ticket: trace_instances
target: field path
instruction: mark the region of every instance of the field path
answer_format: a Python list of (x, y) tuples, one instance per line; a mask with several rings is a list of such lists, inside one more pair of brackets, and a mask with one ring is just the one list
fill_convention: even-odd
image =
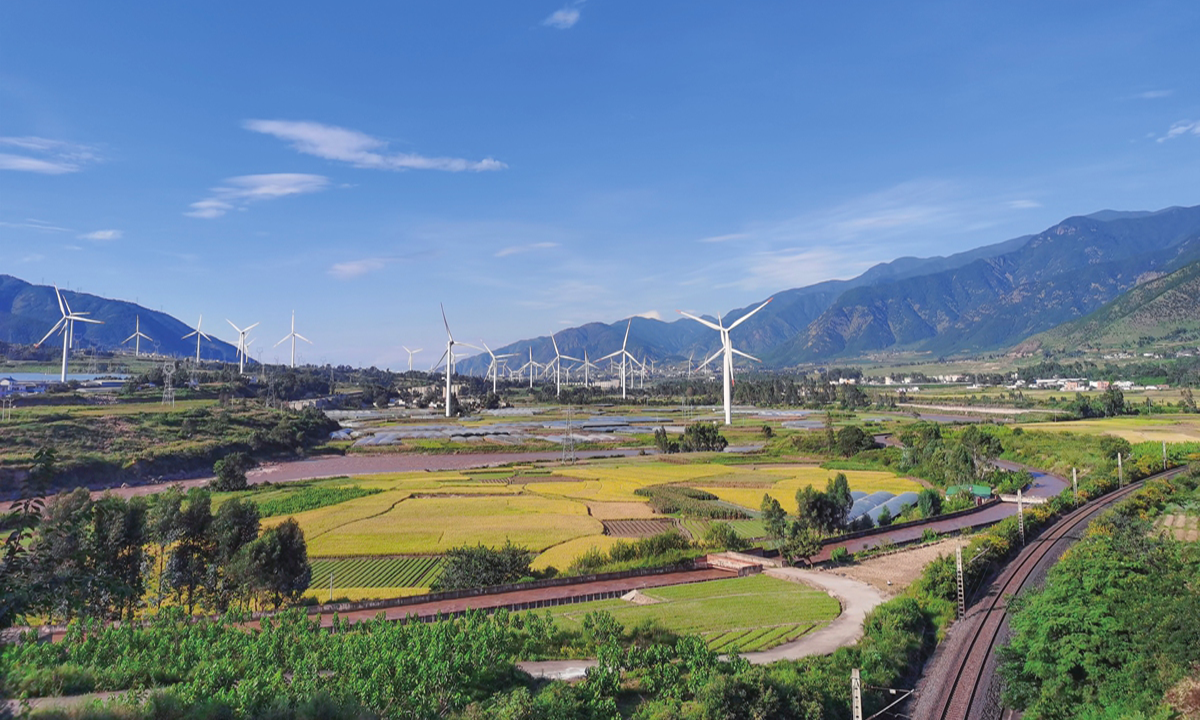
[[(774, 568), (765, 570), (765, 574), (780, 579), (809, 585), (825, 591), (839, 601), (843, 610), (836, 618), (820, 629), (769, 650), (743, 653), (742, 656), (755, 665), (767, 664), (782, 660), (793, 660), (809, 656), (829, 654), (841, 647), (852, 645), (860, 639), (863, 633), (863, 621), (870, 611), (885, 601), (885, 597), (873, 587), (865, 583), (831, 573), (795, 568)], [(568, 680), (584, 677), (588, 668), (596, 666), (595, 659), (579, 660), (534, 661), (517, 663), (520, 668), (534, 677)]]

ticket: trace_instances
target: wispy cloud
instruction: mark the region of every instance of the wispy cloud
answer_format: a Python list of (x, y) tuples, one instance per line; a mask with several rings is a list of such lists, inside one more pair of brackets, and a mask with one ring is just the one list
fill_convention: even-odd
[(245, 129), (269, 135), (288, 142), (299, 152), (330, 160), (345, 162), (360, 168), (395, 170), (439, 170), (453, 172), (472, 171), (476, 172), (499, 170), (508, 167), (505, 163), (489, 158), (477, 161), (448, 157), (431, 157), (408, 153), (388, 153), (385, 141), (355, 130), (305, 121), (265, 120), (247, 120), (244, 124)]
[(121, 230), (111, 230), (99, 230), (77, 236), (79, 239), (83, 239), (100, 242), (110, 241), (119, 239), (124, 235)]
[(1168, 97), (1174, 94), (1174, 89), (1163, 89), (1159, 90), (1152, 90), (1139, 93), (1134, 96), (1134, 98), (1147, 100), (1160, 99)]
[(542, 21), (543, 25), (560, 29), (568, 29), (574, 26), (580, 18), (580, 11), (579, 6), (583, 3), (578, 3), (573, 6), (565, 7), (554, 12)]
[(34, 253), (21, 257), (20, 262), (25, 263), (37, 262), (45, 259), (45, 255)]
[(0, 227), (5, 227), (36, 230), (43, 232), (71, 232), (69, 228), (60, 227), (47, 222), (31, 218), (27, 218), (22, 222), (12, 222), (0, 221)]
[(1007, 206), (1012, 209), (1034, 209), (1042, 207), (1041, 203), (1037, 201), (1028, 199), (1017, 199), (1006, 202)]
[(317, 192), (328, 188), (329, 179), (321, 175), (288, 173), (275, 173), (234, 177), (225, 180), (224, 185), (213, 188), (211, 196), (191, 204), (191, 210), (183, 214), (192, 217), (210, 219), (220, 217), (233, 209), (243, 209), (251, 203), (293, 195)]
[(1157, 142), (1162, 143), (1168, 140), (1188, 134), (1200, 136), (1200, 122), (1187, 120), (1176, 122), (1170, 127), (1165, 135), (1157, 138)]
[(328, 271), (331, 276), (341, 280), (350, 280), (385, 268), (388, 263), (393, 260), (390, 258), (369, 258), (364, 259), (334, 263)]
[(496, 257), (504, 257), (533, 251), (541, 249), (549, 249), (559, 247), (559, 243), (555, 242), (539, 242), (523, 245), (506, 247), (498, 251), (493, 255)]
[(87, 164), (97, 161), (98, 157), (94, 149), (84, 145), (31, 136), (23, 137), (0, 137), (0, 147), (12, 148), (14, 152), (0, 152), (0, 170), (11, 170), (53, 175), (70, 173), (79, 171)]
[(700, 239), (698, 242), (705, 243), (721, 243), (751, 237), (748, 233), (741, 232), (743, 233), (735, 233), (713, 236)]

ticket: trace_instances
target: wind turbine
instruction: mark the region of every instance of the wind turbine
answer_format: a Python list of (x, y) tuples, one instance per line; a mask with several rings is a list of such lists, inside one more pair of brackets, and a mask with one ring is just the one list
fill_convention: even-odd
[(145, 339), (152, 342), (152, 338), (151, 338), (140, 331), (140, 315), (135, 317), (135, 333), (130, 336), (123, 341), (122, 344), (128, 343), (131, 340), (135, 340), (135, 357), (140, 357), (140, 340)]
[(451, 384), (454, 371), (454, 345), (461, 345), (478, 350), (481, 349), (475, 346), (454, 340), (447, 321), (443, 306), (439, 303), (447, 336), (447, 343), (446, 350), (431, 370), (436, 370), (445, 359), (447, 368), (446, 375), (445, 400), (446, 418), (451, 417)]
[(247, 357), (247, 352), (248, 344), (245, 339), (250, 331), (261, 323), (256, 322), (243, 329), (235, 325), (231, 320), (227, 319), (227, 321), (235, 330), (239, 336), (237, 347), (237, 353), (239, 360), (239, 374), (244, 374), (245, 364)]
[(529, 361), (516, 370), (517, 374), (522, 373), (527, 369), (529, 370), (529, 388), (533, 389), (534, 373), (535, 369), (547, 367), (534, 361), (532, 354), (532, 345), (529, 348)]
[(295, 369), (295, 362), (296, 340), (299, 339), (310, 344), (314, 344), (310, 340), (295, 332), (295, 314), (293, 309), (291, 319), (291, 329), (288, 335), (275, 344), (275, 348), (287, 341), (291, 339), (291, 368)]
[(630, 360), (632, 366), (636, 366), (637, 362), (636, 358), (627, 351), (627, 347), (628, 339), (631, 327), (632, 318), (630, 318), (627, 324), (627, 328), (621, 349), (615, 352), (600, 358), (600, 360), (620, 358), (621, 385), (622, 393), (622, 399), (626, 399), (626, 359)]
[(723, 355), (723, 382), (725, 425), (731, 425), (731, 400), (733, 364), (733, 358), (735, 354), (757, 362), (762, 361), (732, 346), (730, 335), (731, 331), (771, 302), (774, 298), (770, 298), (750, 312), (742, 316), (728, 327), (724, 326), (723, 322), (719, 316), (717, 324), (680, 310), (680, 314), (718, 331), (720, 334), (722, 347), (699, 366), (703, 368), (720, 355)]
[(585, 388), (589, 386), (589, 368), (596, 369), (600, 369), (596, 365), (590, 362), (588, 358), (588, 353), (585, 348), (583, 363), (584, 375), (584, 386)]
[(408, 369), (410, 373), (413, 369), (413, 356), (418, 353), (424, 349), (411, 350), (404, 346), (401, 347), (408, 353)]
[(56, 332), (62, 331), (63, 335), (63, 349), (60, 381), (66, 383), (69, 350), (72, 343), (71, 336), (73, 329), (73, 323), (76, 321), (95, 324), (103, 324), (101, 321), (84, 317), (85, 313), (73, 313), (64, 299), (59, 289), (55, 286), (56, 296), (59, 304), (60, 312), (62, 316), (51, 329), (35, 346), (41, 347), (42, 343)]
[(554, 366), (555, 371), (556, 389), (556, 397), (561, 396), (561, 379), (562, 359), (570, 360), (578, 362), (579, 358), (563, 355), (560, 352), (554, 335), (552, 333), (551, 338), (555, 353), (555, 357), (551, 362)]
[(481, 340), (485, 350), (491, 358), (491, 362), (489, 370), (493, 380), (493, 394), (497, 394), (497, 377), (499, 370), (498, 359), (512, 357), (516, 354), (511, 353), (498, 355), (491, 350), (487, 343)]
[(200, 314), (196, 329), (182, 337), (182, 339), (187, 339), (194, 336), (196, 337), (196, 351), (195, 362), (197, 367), (199, 367), (200, 361), (200, 347), (202, 338), (211, 342), (211, 338), (201, 330), (202, 322), (202, 316)]

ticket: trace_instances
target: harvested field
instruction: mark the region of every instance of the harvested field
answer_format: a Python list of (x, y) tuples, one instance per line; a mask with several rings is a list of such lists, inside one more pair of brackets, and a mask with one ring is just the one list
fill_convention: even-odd
[(655, 518), (655, 514), (646, 502), (587, 502), (591, 516), (599, 520), (640, 519)]
[(889, 596), (899, 594), (920, 576), (926, 566), (941, 556), (953, 554), (956, 540), (948, 539), (941, 541), (875, 557), (846, 566), (831, 568), (831, 572), (869, 584)]
[(603, 520), (604, 534), (616, 538), (642, 538), (651, 537), (677, 528), (675, 521), (669, 518), (660, 518), (656, 519), (618, 520)]

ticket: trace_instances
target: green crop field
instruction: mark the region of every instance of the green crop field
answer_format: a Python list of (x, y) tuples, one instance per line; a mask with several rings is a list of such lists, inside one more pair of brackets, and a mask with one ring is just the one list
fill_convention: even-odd
[(824, 592), (803, 584), (789, 582), (762, 575), (742, 577), (646, 590), (642, 593), (660, 602), (654, 604), (637, 605), (618, 599), (558, 607), (547, 611), (564, 627), (575, 629), (580, 627), (585, 614), (599, 610), (609, 611), (627, 628), (649, 620), (677, 633), (702, 634), (715, 649), (731, 650), (735, 647), (746, 650), (765, 649), (789, 640), (827, 623), (840, 613), (839, 602)]
[(318, 590), (329, 587), (331, 574), (335, 588), (409, 588), (430, 587), (441, 573), (444, 561), (438, 557), (365, 557), (359, 558), (316, 559), (311, 562), (312, 574), (311, 587)]
[(710, 525), (714, 522), (724, 522), (732, 526), (735, 532), (740, 536), (747, 539), (753, 539), (765, 537), (767, 533), (761, 520), (734, 520), (714, 521), (688, 518), (680, 520), (683, 527), (695, 540), (701, 540)]

